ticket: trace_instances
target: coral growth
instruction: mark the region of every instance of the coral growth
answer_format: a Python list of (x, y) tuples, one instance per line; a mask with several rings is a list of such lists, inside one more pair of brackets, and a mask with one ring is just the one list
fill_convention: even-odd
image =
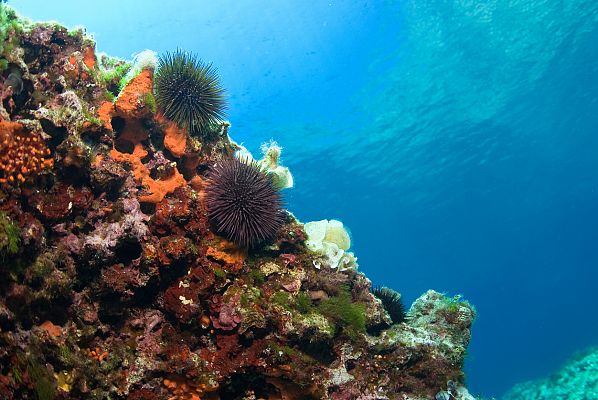
[[(279, 190), (292, 186), (292, 176), (280, 163), (280, 147), (272, 143), (264, 148), (264, 159), (252, 162), (228, 136), (229, 123), (221, 122), (222, 94), (211, 68), (180, 52), (163, 59), (154, 77), (156, 58), (152, 51), (141, 52), (132, 63), (96, 53), (95, 43), (80, 30), (70, 31), (56, 24), (28, 24), (0, 3), (0, 138), (0, 275), (0, 398), (5, 399), (366, 399), (467, 399), (462, 367), (475, 313), (469, 303), (430, 290), (416, 301), (401, 324), (396, 292), (372, 294), (370, 281), (357, 268), (349, 234), (340, 221), (326, 220), (303, 224), (282, 208)], [(175, 89), (202, 103), (208, 97), (218, 101), (201, 110), (180, 100)], [(192, 135), (207, 127), (213, 135)]]
[(51, 168), (53, 164), (53, 160), (50, 156), (50, 151), (39, 134), (27, 131), (22, 125), (17, 122), (5, 121), (0, 121), (0, 184), (20, 184), (42, 172), (43, 171)]

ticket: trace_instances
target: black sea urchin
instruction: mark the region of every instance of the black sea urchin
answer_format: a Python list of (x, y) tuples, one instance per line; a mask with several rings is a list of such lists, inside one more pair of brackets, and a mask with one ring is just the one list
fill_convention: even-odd
[(173, 53), (167, 53), (159, 58), (158, 65), (154, 79), (154, 89), (157, 106), (164, 116), (194, 134), (202, 133), (211, 126), (223, 119), (226, 106), (224, 90), (219, 81), (216, 70), (212, 64), (203, 62), (194, 55), (179, 50)]
[(394, 324), (399, 323), (405, 321), (406, 315), (405, 308), (401, 300), (401, 295), (395, 291), (389, 288), (385, 287), (376, 287), (372, 289), (372, 294), (381, 300), (382, 304), (384, 308), (388, 313)]
[(282, 207), (282, 199), (279, 191), (275, 189), (271, 177), (261, 170), (255, 162), (246, 162), (234, 157), (223, 160), (210, 170), (206, 192), (206, 200), (209, 218), (216, 231), (224, 237), (242, 247), (253, 247), (263, 241), (274, 237), (281, 227), (283, 222)]

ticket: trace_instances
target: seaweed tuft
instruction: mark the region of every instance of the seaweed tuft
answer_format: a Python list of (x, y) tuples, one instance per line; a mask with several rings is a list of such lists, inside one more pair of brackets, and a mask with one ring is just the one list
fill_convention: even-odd
[(0, 259), (8, 255), (12, 255), (18, 253), (21, 240), (21, 232), (18, 226), (10, 220), (10, 218), (4, 213), (0, 211)]
[(338, 325), (343, 328), (349, 337), (355, 337), (358, 333), (362, 333), (366, 331), (366, 326), (365, 305), (352, 302), (351, 295), (348, 290), (344, 290), (337, 296), (331, 297), (322, 301), (318, 307), (319, 311)]

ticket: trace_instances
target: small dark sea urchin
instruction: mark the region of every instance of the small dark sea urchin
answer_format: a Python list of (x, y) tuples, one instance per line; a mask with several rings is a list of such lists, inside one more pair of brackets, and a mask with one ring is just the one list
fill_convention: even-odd
[(275, 236), (283, 224), (282, 203), (282, 198), (279, 191), (274, 187), (271, 177), (261, 170), (255, 161), (248, 162), (232, 157), (223, 160), (215, 165), (210, 172), (206, 192), (206, 202), (210, 221), (220, 235), (242, 247), (252, 247)]
[(224, 118), (226, 106), (224, 90), (221, 86), (216, 70), (212, 64), (203, 62), (194, 55), (179, 50), (173, 53), (167, 53), (159, 58), (158, 65), (154, 79), (154, 87), (156, 104), (165, 117), (194, 134), (200, 134)]
[(372, 294), (379, 299), (380, 299), (384, 308), (388, 313), (391, 318), (393, 323), (395, 324), (405, 321), (406, 315), (405, 308), (401, 300), (401, 295), (395, 291), (389, 288), (385, 287), (374, 287), (372, 290)]

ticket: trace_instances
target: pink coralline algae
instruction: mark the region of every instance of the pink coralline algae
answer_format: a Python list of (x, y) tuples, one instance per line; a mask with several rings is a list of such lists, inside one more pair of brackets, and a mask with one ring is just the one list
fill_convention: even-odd
[(120, 243), (129, 242), (139, 243), (148, 232), (147, 222), (150, 218), (141, 212), (139, 203), (136, 199), (126, 198), (122, 200), (122, 215), (119, 221), (115, 222), (97, 222), (94, 229), (83, 241), (83, 246), (85, 250), (96, 257), (108, 258), (112, 257), (115, 249)]
[(241, 295), (239, 293), (230, 297), (226, 302), (219, 296), (213, 298), (211, 302), (211, 311), (218, 313), (217, 316), (213, 315), (210, 318), (215, 328), (224, 330), (226, 331), (234, 329), (243, 319), (239, 312), (240, 300)]

